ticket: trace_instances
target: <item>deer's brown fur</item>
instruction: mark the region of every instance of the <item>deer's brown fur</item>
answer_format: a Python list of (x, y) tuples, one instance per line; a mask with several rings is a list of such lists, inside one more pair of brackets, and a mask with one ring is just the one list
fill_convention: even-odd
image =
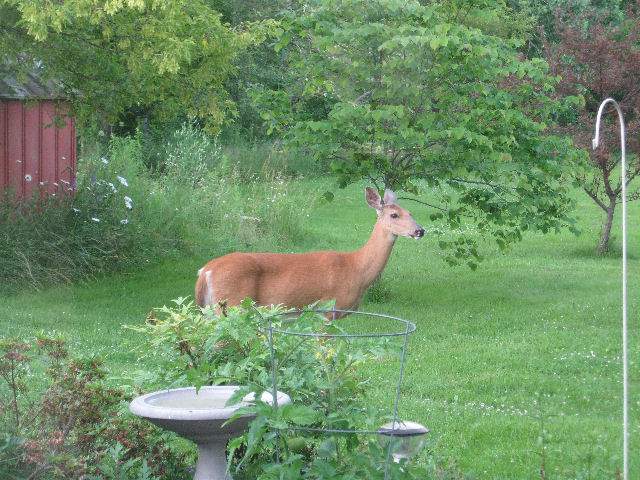
[(365, 291), (384, 269), (398, 235), (421, 238), (425, 231), (413, 219), (410, 213), (396, 204), (396, 198), (392, 191), (386, 191), (383, 201), (375, 190), (367, 188), (366, 193), (367, 203), (376, 209), (378, 218), (369, 239), (363, 247), (358, 250), (349, 252), (323, 251), (298, 254), (260, 253), (233, 253), (211, 260), (199, 272), (195, 291), (197, 305), (213, 305), (224, 302), (230, 305), (236, 305), (249, 296), (259, 305), (283, 305), (289, 307), (302, 308), (317, 301), (335, 300), (337, 309), (353, 309), (357, 307)]

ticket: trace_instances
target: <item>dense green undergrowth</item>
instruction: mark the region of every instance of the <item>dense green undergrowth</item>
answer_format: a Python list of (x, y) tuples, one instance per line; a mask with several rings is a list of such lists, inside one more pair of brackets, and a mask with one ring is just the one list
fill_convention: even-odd
[(163, 161), (150, 167), (141, 136), (112, 138), (104, 154), (80, 158), (77, 187), (71, 196), (72, 186), (62, 184), (55, 196), (19, 203), (11, 200), (10, 193), (0, 204), (0, 288), (5, 291), (15, 291), (24, 287), (39, 289), (52, 285), (90, 279), (108, 272), (130, 270), (156, 263), (159, 258), (202, 252), (223, 252), (233, 248), (245, 248), (257, 245), (291, 245), (303, 235), (303, 221), (315, 196), (299, 189), (291, 180), (294, 170), (283, 173), (270, 160), (272, 147), (260, 146), (231, 150), (227, 156), (216, 142), (192, 127), (184, 126), (160, 146)]

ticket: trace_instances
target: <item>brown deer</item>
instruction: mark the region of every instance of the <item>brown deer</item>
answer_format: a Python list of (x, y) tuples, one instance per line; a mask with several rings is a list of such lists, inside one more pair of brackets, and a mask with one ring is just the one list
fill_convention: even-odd
[(347, 310), (357, 308), (364, 293), (384, 269), (397, 237), (402, 236), (418, 239), (424, 236), (424, 229), (416, 223), (411, 214), (396, 203), (398, 197), (390, 190), (386, 190), (382, 200), (375, 189), (367, 187), (365, 193), (367, 203), (376, 210), (377, 218), (372, 234), (366, 244), (358, 250), (350, 252), (322, 251), (296, 254), (260, 253), (232, 253), (212, 260), (199, 270), (195, 290), (196, 303), (200, 306), (213, 305), (237, 305), (248, 296), (260, 305), (283, 305), (287, 307), (303, 308), (317, 301), (335, 300), (336, 309)]

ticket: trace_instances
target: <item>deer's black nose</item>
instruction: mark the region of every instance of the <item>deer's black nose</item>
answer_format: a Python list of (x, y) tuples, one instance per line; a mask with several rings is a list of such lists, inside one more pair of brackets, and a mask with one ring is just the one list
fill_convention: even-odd
[(420, 227), (415, 231), (414, 235), (418, 238), (420, 238), (424, 236), (425, 232), (425, 230), (421, 227)]

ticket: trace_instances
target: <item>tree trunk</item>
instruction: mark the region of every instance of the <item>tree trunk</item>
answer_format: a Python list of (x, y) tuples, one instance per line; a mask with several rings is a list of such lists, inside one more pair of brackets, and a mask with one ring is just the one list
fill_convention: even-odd
[(612, 225), (614, 216), (615, 208), (615, 201), (610, 203), (610, 204), (606, 211), (605, 223), (603, 224), (600, 239), (598, 244), (597, 253), (601, 255), (607, 252), (609, 248), (609, 244)]

